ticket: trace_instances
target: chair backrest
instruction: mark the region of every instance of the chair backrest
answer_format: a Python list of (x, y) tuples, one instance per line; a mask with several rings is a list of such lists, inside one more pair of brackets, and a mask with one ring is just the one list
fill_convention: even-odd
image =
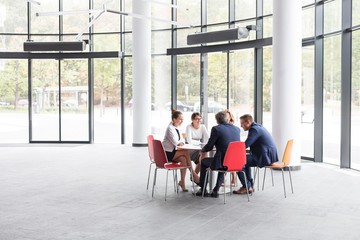
[(245, 143), (243, 142), (230, 142), (228, 146), (227, 150), (225, 154), (224, 161), (223, 165), (227, 167), (227, 171), (234, 171), (236, 170), (241, 171), (243, 167), (246, 163), (246, 150)]
[(154, 155), (153, 146), (153, 142), (154, 138), (153, 135), (148, 135), (147, 137), (148, 149), (149, 157), (151, 161), (154, 161)]
[(164, 150), (162, 143), (160, 140), (153, 140), (153, 147), (154, 159), (156, 166), (160, 168), (164, 168), (164, 164), (167, 163), (167, 157)]
[(289, 139), (291, 140), (288, 140), (286, 147), (284, 151), (284, 153), (282, 161), (284, 164), (284, 166), (288, 166), (290, 164), (291, 156), (293, 145), (293, 139)]

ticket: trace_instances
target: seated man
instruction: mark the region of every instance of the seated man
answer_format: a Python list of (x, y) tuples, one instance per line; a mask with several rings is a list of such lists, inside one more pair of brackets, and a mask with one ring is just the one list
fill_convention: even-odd
[[(209, 167), (214, 170), (223, 168), (223, 163), (225, 154), (227, 149), (230, 142), (240, 141), (240, 129), (233, 125), (228, 123), (227, 119), (227, 115), (225, 111), (221, 111), (216, 114), (215, 117), (218, 124), (217, 126), (212, 127), (210, 137), (207, 144), (202, 148), (201, 152), (207, 152), (212, 151), (215, 145), (216, 151), (214, 157), (208, 158), (204, 158), (201, 162), (200, 180), (200, 184), (201, 189), (196, 193), (197, 197), (202, 195), (202, 189), (206, 189), (205, 177), (206, 173), (206, 169)], [(224, 173), (218, 173), (217, 183), (216, 184), (211, 195), (213, 197), (218, 197), (218, 191), (224, 179)], [(207, 193), (204, 195), (208, 195)]]
[[(247, 162), (244, 168), (245, 173), (247, 181), (247, 185), (249, 192), (253, 192), (253, 180), (251, 176), (251, 171), (250, 167), (256, 166), (261, 168), (262, 167), (270, 165), (274, 162), (278, 162), (278, 158), (277, 149), (275, 143), (272, 137), (268, 131), (261, 125), (253, 121), (253, 116), (246, 114), (240, 117), (241, 126), (245, 131), (249, 131), (248, 136), (245, 142), (246, 148), (250, 147), (251, 154), (247, 156)], [(235, 194), (246, 194), (247, 192), (245, 186), (245, 179), (243, 175), (238, 171), (238, 176), (241, 182), (242, 186), (239, 190), (232, 192)]]

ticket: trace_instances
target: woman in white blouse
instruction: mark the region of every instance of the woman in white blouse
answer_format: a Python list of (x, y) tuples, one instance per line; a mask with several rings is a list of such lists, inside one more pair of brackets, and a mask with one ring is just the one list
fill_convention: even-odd
[[(172, 120), (168, 126), (165, 135), (164, 139), (162, 143), (164, 147), (165, 152), (169, 161), (176, 162), (180, 162), (182, 166), (187, 166), (192, 167), (190, 158), (189, 151), (184, 149), (180, 150), (175, 149), (179, 146), (184, 146), (185, 142), (180, 132), (179, 128), (184, 120), (183, 115), (180, 111), (172, 111)], [(187, 192), (185, 181), (186, 169), (181, 169), (181, 179), (179, 185), (182, 189), (182, 191)], [(194, 174), (193, 177), (195, 183), (199, 183), (199, 178), (197, 174)]]
[[(206, 125), (201, 124), (202, 118), (199, 112), (194, 112), (191, 116), (192, 123), (187, 126), (186, 129), (186, 142), (193, 145), (198, 145), (202, 143), (207, 143), (209, 138), (209, 134), (205, 126)], [(200, 170), (200, 167), (201, 161), (205, 156), (206, 158), (206, 152), (202, 153), (201, 151), (197, 150), (191, 150), (189, 153), (191, 158), (195, 163), (196, 164), (195, 173), (198, 174)]]

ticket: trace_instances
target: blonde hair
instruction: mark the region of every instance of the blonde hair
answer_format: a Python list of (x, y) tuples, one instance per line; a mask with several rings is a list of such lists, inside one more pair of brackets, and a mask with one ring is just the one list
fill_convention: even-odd
[(235, 122), (234, 116), (233, 115), (230, 111), (229, 109), (225, 109), (224, 111), (230, 115), (230, 119), (228, 119), (230, 124), (234, 124)]

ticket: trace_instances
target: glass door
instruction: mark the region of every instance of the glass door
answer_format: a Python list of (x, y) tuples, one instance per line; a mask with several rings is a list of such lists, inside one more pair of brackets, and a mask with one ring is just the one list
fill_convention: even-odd
[(89, 96), (88, 91), (88, 69), (87, 60), (32, 60), (32, 75), (31, 88), (32, 104), (30, 124), (31, 133), (30, 138), (30, 142), (90, 142), (89, 131), (89, 123), (90, 117), (88, 103)]

